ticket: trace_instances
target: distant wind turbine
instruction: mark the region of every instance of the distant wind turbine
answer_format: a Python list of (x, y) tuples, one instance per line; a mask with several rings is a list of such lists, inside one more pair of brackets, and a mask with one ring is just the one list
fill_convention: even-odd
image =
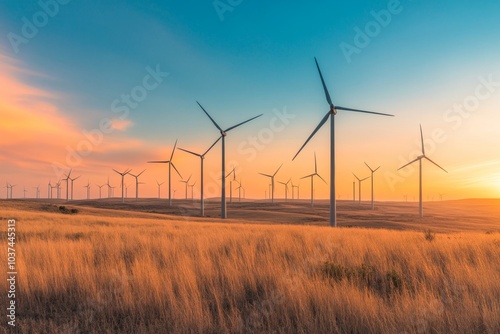
[(297, 153), (293, 159), (294, 160), (301, 151), (321, 127), (331, 118), (330, 129), (330, 162), (331, 166), (330, 171), (330, 225), (335, 228), (336, 224), (336, 201), (335, 162), (335, 131), (334, 120), (338, 110), (372, 114), (387, 116), (393, 116), (393, 115), (361, 110), (335, 106), (332, 101), (316, 58), (315, 57), (316, 66), (320, 76), (324, 92), (330, 109)]
[(225, 174), (226, 176), (225, 169), (225, 140), (227, 132), (253, 120), (263, 115), (261, 114), (223, 130), (208, 113), (201, 105), (199, 102), (197, 102), (200, 107), (212, 122), (219, 131), (220, 131), (222, 139), (222, 166), (221, 175), (222, 179), (221, 200), (221, 218), (223, 219), (227, 218), (226, 203), (226, 187)]
[(171, 189), (171, 167), (173, 167), (176, 172), (182, 180), (182, 177), (180, 173), (175, 166), (173, 162), (173, 158), (175, 151), (177, 143), (177, 140), (176, 140), (169, 160), (159, 161), (148, 161), (148, 163), (168, 164), (168, 206), (172, 206)]
[(371, 173), (371, 205), (372, 211), (374, 208), (374, 174), (380, 167), (380, 166), (375, 169), (372, 169), (365, 161), (365, 165), (370, 169)]
[(72, 171), (72, 169), (71, 168), (68, 174), (65, 174), (66, 178), (62, 180), (66, 182), (66, 201), (69, 201), (69, 181)]
[(158, 188), (158, 199), (162, 198), (161, 197), (161, 185), (165, 184), (164, 183), (164, 182), (159, 183), (157, 179), (156, 181)]
[(117, 174), (121, 175), (121, 181), (122, 199), (122, 203), (124, 203), (124, 178), (131, 170), (132, 169), (128, 169), (123, 172), (120, 172), (114, 169), (113, 169)]
[(284, 164), (281, 164), (274, 174), (270, 175), (271, 174), (258, 173), (261, 175), (266, 176), (264, 177), (269, 177), (271, 181), (269, 193), (271, 195), (269, 196), (271, 199), (271, 203), (274, 203), (274, 194), (275, 184), (274, 179), (276, 175), (279, 171), (283, 165)]
[(292, 201), (294, 198), (294, 188), (298, 189), (297, 190), (297, 200), (300, 200), (300, 195), (299, 190), (300, 192), (300, 186), (298, 185), (294, 185), (292, 181)]
[(359, 199), (359, 205), (361, 205), (361, 183), (369, 178), (370, 177), (367, 177), (362, 179), (358, 178), (353, 172), (354, 177), (358, 180), (358, 191), (359, 195), (358, 193)]
[(135, 175), (131, 173), (128, 174), (130, 175), (136, 179), (136, 200), (138, 200), (139, 196), (139, 178), (146, 170), (145, 168), (142, 172), (136, 175)]
[(447, 173), (448, 173), (445, 169), (440, 166), (425, 155), (425, 148), (423, 138), (423, 134), (421, 124), (420, 127), (421, 140), (422, 150), (422, 155), (421, 155), (414, 160), (397, 169), (400, 170), (415, 162), (419, 161), (419, 215), (421, 219), (423, 216), (423, 210), (422, 189), (422, 160), (425, 159), (432, 163), (433, 164)]
[(86, 188), (87, 188), (87, 200), (91, 199), (90, 198), (90, 188), (91, 186), (89, 181), (88, 180), (88, 184), (83, 187)]
[(188, 185), (190, 188), (191, 186), (191, 193), (192, 197), (191, 195), (191, 200), (194, 201), (194, 187), (196, 184), (196, 183), (195, 181), (192, 185)]
[(242, 181), (241, 178), (239, 182), (237, 181), (239, 185), (236, 189), (238, 190), (238, 201), (241, 202), (241, 190), (243, 189), (242, 185)]
[(278, 183), (279, 183), (283, 185), (284, 185), (285, 191), (285, 202), (287, 202), (288, 186), (291, 181), (291, 177), (287, 182), (282, 182), (278, 181)]
[(314, 152), (314, 157), (315, 169), (314, 173), (303, 177), (300, 179), (304, 179), (310, 177), (311, 179), (311, 207), (315, 206), (314, 205), (314, 176), (318, 176), (326, 185), (328, 183), (319, 175), (317, 171), (317, 166), (316, 155)]
[(222, 137), (221, 135), (204, 153), (200, 154), (181, 148), (178, 149), (192, 155), (196, 156), (200, 158), (201, 167), (200, 171), (201, 175), (201, 186), (200, 184), (201, 190), (200, 199), (201, 203), (200, 204), (201, 215), (203, 218), (204, 214), (205, 207), (204, 200), (204, 160), (206, 155), (217, 143)]
[(104, 185), (97, 185), (97, 186), (99, 189), (99, 199), (102, 199), (102, 187), (106, 185), (107, 184), (102, 184)]
[(185, 183), (185, 198), (187, 201), (188, 197), (188, 185), (190, 178), (191, 180), (192, 175), (190, 175), (190, 177), (186, 180), (180, 180), (180, 182)]

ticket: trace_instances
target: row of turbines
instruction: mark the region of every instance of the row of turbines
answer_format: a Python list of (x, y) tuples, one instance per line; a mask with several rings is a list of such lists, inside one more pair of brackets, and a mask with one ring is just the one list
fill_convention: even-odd
[[(330, 226), (337, 227), (336, 189), (335, 132), (335, 117), (339, 111), (353, 112), (391, 117), (395, 115), (338, 106), (334, 105), (318, 62), (315, 57), (315, 63), (329, 108), (328, 111), (292, 159), (293, 162), (319, 130), (330, 120)], [(226, 175), (226, 138), (229, 132), (262, 116), (261, 114), (229, 127), (225, 128), (221, 127), (202, 105), (197, 101), (198, 105), (221, 135), (204, 152), (200, 153), (181, 148), (178, 149), (200, 159), (200, 207), (201, 215), (204, 216), (205, 207), (204, 200), (204, 158), (220, 140), (222, 149), (221, 156), (221, 219), (227, 218), (226, 188), (226, 179), (232, 174), (234, 179), (230, 179), (230, 198), (232, 202), (232, 182), (236, 180), (235, 169)], [(420, 125), (420, 132), (422, 147), (422, 154), (397, 170), (402, 169), (413, 163), (419, 162), (419, 216), (423, 218), (423, 208), (422, 163), (424, 159), (446, 172), (446, 170), (433, 161), (425, 153), (422, 128)], [(168, 160), (148, 161), (148, 163), (159, 164), (168, 164), (168, 205), (172, 206), (172, 185), (171, 178), (173, 169), (185, 183), (186, 195), (189, 186), (194, 187), (194, 184), (189, 184), (190, 178), (184, 180), (178, 169), (174, 166), (173, 160), (177, 145), (177, 140)], [(122, 172), (113, 170), (121, 176), (122, 201), (124, 201), (126, 191), (124, 181), (125, 175), (130, 175), (136, 178), (136, 198), (138, 195), (139, 177), (144, 171), (136, 175), (132, 174), (130, 169)], [(327, 183), (318, 173), (316, 158), (314, 153), (314, 172), (301, 178), (305, 179), (310, 178), (311, 184), (311, 205), (314, 206), (314, 178), (317, 177), (324, 182)], [(55, 186), (59, 199), (60, 193), (60, 181), (66, 181), (66, 200), (68, 200), (69, 185), (71, 181), (71, 199), (73, 199), (73, 184), (80, 176), (72, 178), (70, 170), (65, 179), (60, 180)], [(270, 190), (269, 197), (274, 203), (275, 177), (281, 168), (283, 164), (272, 174), (259, 173), (263, 176), (270, 178)], [(371, 172), (371, 205), (374, 209), (374, 174), (380, 167), (373, 169), (365, 163)], [(361, 183), (370, 177), (361, 179), (354, 175), (358, 181), (359, 200), (361, 203)], [(291, 179), (286, 182), (278, 182), (285, 186), (285, 199), (287, 199), (288, 185)], [(114, 189), (109, 183), (108, 177), (108, 198)], [(6, 192), (12, 194), (12, 188), (16, 185), (8, 185)], [(87, 197), (89, 197), (90, 189), (90, 182), (84, 187), (87, 187)], [(355, 183), (353, 183), (353, 201), (355, 201)], [(49, 182), (50, 196), (52, 196), (52, 186)], [(161, 184), (157, 181), (159, 193)], [(239, 181), (239, 191), (241, 192), (241, 181)], [(101, 188), (105, 185), (99, 185), (101, 198)]]

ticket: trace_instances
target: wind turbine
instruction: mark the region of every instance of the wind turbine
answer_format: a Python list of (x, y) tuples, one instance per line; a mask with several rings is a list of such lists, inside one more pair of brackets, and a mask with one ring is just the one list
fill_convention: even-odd
[(66, 182), (66, 201), (70, 200), (69, 199), (69, 181), (71, 174), (72, 170), (71, 168), (68, 174), (65, 174), (66, 178), (62, 180)]
[(24, 185), (23, 188), (23, 198), (26, 199), (26, 193), (27, 191)]
[(10, 185), (10, 199), (13, 199), (13, 188), (17, 185)]
[(240, 179), (239, 183), (238, 181), (239, 186), (236, 188), (238, 191), (238, 197), (239, 197), (238, 201), (241, 202), (241, 190), (243, 189), (242, 184), (242, 180)]
[(158, 197), (160, 200), (161, 196), (160, 196), (161, 194), (161, 185), (165, 184), (163, 183), (165, 182), (159, 183), (158, 180), (156, 180), (156, 181), (158, 188)]
[(201, 201), (200, 205), (201, 209), (201, 215), (203, 218), (204, 214), (205, 207), (204, 200), (204, 162), (205, 156), (217, 143), (222, 137), (221, 135), (203, 154), (199, 154), (182, 148), (179, 148), (179, 150), (186, 152), (195, 156), (197, 156), (200, 158), (201, 168), (201, 196), (200, 194)]
[(191, 193), (192, 197), (191, 200), (194, 201), (194, 187), (196, 183), (195, 181), (192, 185), (188, 185), (190, 188), (191, 186)]
[(261, 114), (254, 117), (223, 130), (208, 113), (201, 105), (199, 102), (197, 102), (200, 107), (205, 113), (209, 118), (218, 130), (220, 131), (222, 139), (222, 168), (221, 173), (222, 179), (221, 202), (221, 218), (223, 219), (227, 218), (226, 205), (226, 200), (225, 173), (225, 139), (227, 132), (255, 119), (263, 115)]
[(291, 177), (285, 184), (285, 182), (281, 182), (279, 181), (277, 182), (285, 186), (285, 202), (287, 202), (288, 186), (288, 185), (291, 181)]
[(270, 194), (269, 198), (271, 198), (271, 203), (274, 203), (274, 179), (276, 175), (279, 171), (283, 165), (284, 164), (281, 164), (274, 174), (270, 175), (270, 174), (259, 173), (259, 174), (270, 178), (271, 180), (270, 188), (269, 193)]
[(371, 203), (372, 211), (374, 208), (374, 174), (380, 167), (380, 166), (375, 169), (373, 169), (365, 162), (364, 162), (366, 166), (370, 169), (371, 173)]
[(57, 199), (60, 199), (61, 191), (61, 184), (62, 180), (60, 178), (59, 180), (56, 184), (56, 187)]
[(233, 181), (236, 181), (235, 167), (233, 167), (233, 168), (226, 176), (226, 178), (230, 176), (232, 173), (233, 175), (233, 179), (230, 179), (230, 204), (232, 204), (232, 187), (233, 189), (232, 185)]
[(82, 176), (79, 176), (75, 178), (70, 178), (68, 175), (68, 177), (71, 182), (71, 200), (73, 200), (73, 193), (74, 185), (74, 181), (81, 177)]
[(6, 187), (5, 185), (6, 191), (6, 199), (9, 199), (9, 192), (10, 186), (8, 182), (6, 182)]
[(129, 173), (130, 175), (136, 179), (136, 200), (138, 200), (138, 195), (139, 191), (138, 193), (139, 186), (140, 182), (139, 184), (139, 179), (140, 175), (142, 175), (146, 170), (146, 169), (144, 170), (140, 173), (136, 175)]
[(52, 187), (51, 180), (49, 180), (48, 187), (48, 199), (51, 199), (52, 197)]
[(108, 198), (112, 198), (113, 194), (112, 195), (112, 191), (114, 187), (111, 186), (109, 182), (109, 175), (107, 181), (106, 185), (108, 186)]
[(91, 186), (89, 181), (88, 180), (88, 184), (83, 187), (86, 188), (87, 188), (87, 200), (91, 199), (90, 198), (90, 186)]
[(52, 191), (52, 189), (56, 189), (56, 196), (57, 194), (57, 184), (53, 185), (51, 187), (51, 198), (53, 198)]
[(191, 174), (190, 177), (186, 180), (180, 180), (180, 182), (185, 183), (185, 198), (187, 201), (188, 197), (188, 183), (192, 176)]
[(433, 164), (447, 173), (448, 173), (445, 169), (440, 166), (425, 155), (425, 148), (423, 138), (423, 134), (421, 124), (420, 127), (421, 140), (422, 150), (422, 155), (421, 155), (414, 160), (397, 169), (400, 170), (411, 164), (418, 161), (419, 163), (419, 215), (421, 219), (423, 216), (423, 211), (422, 190), (422, 160), (425, 159), (432, 163)]
[(98, 188), (99, 186), (99, 199), (103, 198), (102, 197), (101, 195), (102, 193), (102, 187), (106, 185), (107, 184), (102, 184), (104, 185), (97, 185)]
[(293, 159), (294, 160), (301, 151), (321, 127), (331, 118), (330, 127), (330, 162), (331, 166), (330, 171), (330, 225), (335, 228), (336, 224), (336, 202), (335, 163), (335, 131), (334, 120), (338, 110), (364, 113), (388, 116), (393, 116), (393, 115), (361, 110), (335, 106), (332, 101), (316, 58), (315, 57), (316, 66), (319, 73), (326, 98), (329, 105), (330, 109), (297, 153)]
[(175, 151), (177, 143), (177, 139), (175, 143), (170, 158), (170, 160), (160, 161), (148, 161), (148, 163), (153, 163), (168, 164), (168, 184), (169, 182), (168, 189), (169, 196), (168, 199), (168, 205), (170, 206), (172, 205), (171, 194), (171, 168), (172, 166), (182, 180), (181, 175), (173, 163), (173, 158)]
[(311, 179), (311, 207), (315, 206), (314, 205), (314, 176), (318, 176), (326, 185), (328, 183), (319, 175), (317, 171), (317, 166), (316, 155), (314, 152), (315, 171), (314, 173), (303, 177), (300, 179), (304, 179), (310, 177)]
[(369, 178), (370, 177), (367, 177), (362, 179), (358, 178), (353, 172), (354, 177), (358, 180), (358, 191), (359, 195), (358, 193), (359, 199), (359, 205), (361, 205), (361, 183)]
[(292, 181), (292, 201), (294, 198), (294, 189), (297, 188), (297, 200), (300, 200), (300, 195), (299, 190), (300, 192), (300, 186), (298, 185), (294, 185)]
[(40, 192), (39, 187), (41, 186), (38, 186), (33, 188), (36, 190), (36, 197), (35, 195), (36, 199), (39, 199)]
[(353, 203), (355, 203), (356, 202), (355, 197), (355, 181), (353, 181)]
[(132, 169), (128, 169), (123, 172), (120, 172), (114, 169), (113, 169), (117, 174), (121, 175), (121, 180), (122, 198), (122, 203), (124, 203), (124, 178), (131, 170)]

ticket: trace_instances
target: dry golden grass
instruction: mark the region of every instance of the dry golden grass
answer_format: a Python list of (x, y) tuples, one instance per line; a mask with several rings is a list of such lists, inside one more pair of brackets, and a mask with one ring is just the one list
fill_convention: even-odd
[[(160, 216), (141, 214), (119, 217), (105, 210), (68, 215), (25, 208), (21, 205), (9, 209), (6, 204), (0, 204), (2, 218), (18, 219), (18, 331), (25, 333), (113, 333), (117, 332), (146, 333), (376, 333), (500, 333), (500, 234), (475, 233), (437, 234), (432, 242), (427, 240), (423, 232), (335, 228), (304, 226), (225, 224), (164, 220)], [(5, 292), (6, 282), (1, 279), (0, 289)]]

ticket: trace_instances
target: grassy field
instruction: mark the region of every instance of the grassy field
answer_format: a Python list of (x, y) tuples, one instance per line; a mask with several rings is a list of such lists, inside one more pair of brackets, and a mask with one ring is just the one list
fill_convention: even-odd
[[(331, 229), (323, 226), (244, 224), (235, 219), (226, 224), (216, 223), (217, 219), (182, 218), (158, 214), (69, 206), (78, 209), (78, 213), (64, 215), (56, 205), (0, 201), (2, 221), (17, 219), (18, 321), (17, 330), (22, 333), (110, 333), (121, 332), (144, 333), (459, 333), (500, 333), (500, 236), (495, 216), (490, 218), (497, 228), (487, 232), (430, 233), (384, 229), (348, 228)], [(1, 279), (0, 290), (7, 291), (6, 280)], [(5, 225), (2, 229), (2, 240), (6, 240)], [(469, 221), (454, 222), (469, 227)], [(5, 318), (0, 328), (7, 328)], [(2, 309), (6, 305), (2, 292)]]

